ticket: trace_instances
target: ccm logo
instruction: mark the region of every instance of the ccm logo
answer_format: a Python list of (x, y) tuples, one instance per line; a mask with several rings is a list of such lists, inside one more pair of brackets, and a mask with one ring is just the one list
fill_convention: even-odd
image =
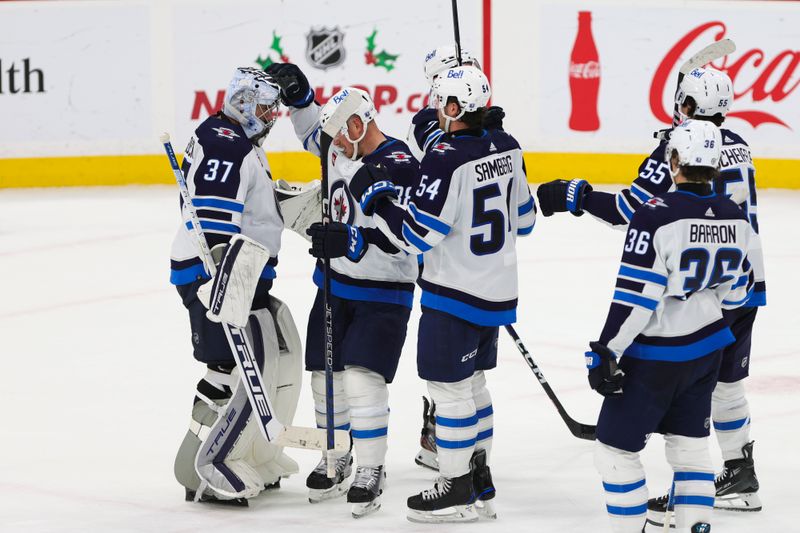
[(475, 350), (465, 355), (461, 358), (461, 363), (465, 362), (475, 357), (477, 353), (477, 347)]

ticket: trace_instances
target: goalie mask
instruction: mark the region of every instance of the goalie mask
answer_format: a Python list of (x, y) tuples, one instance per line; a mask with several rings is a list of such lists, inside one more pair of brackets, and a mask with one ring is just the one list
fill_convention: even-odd
[[(432, 91), (433, 107), (440, 110), (445, 119), (444, 131), (449, 132), (450, 122), (460, 119), (466, 112), (474, 112), (486, 106), (491, 96), (491, 88), (488, 80), (482, 71), (472, 66), (463, 66), (450, 69), (440, 74), (433, 83)], [(459, 114), (453, 117), (449, 116), (445, 113), (445, 108), (450, 97), (455, 98), (460, 108)]]
[(691, 117), (680, 112), (680, 107), (687, 103), (687, 97), (691, 97), (697, 105), (692, 116), (697, 117), (712, 117), (719, 114), (724, 118), (732, 105), (734, 97), (731, 78), (723, 72), (709, 68), (696, 68), (684, 76), (680, 84), (675, 100), (678, 106), (680, 117), (682, 122)]
[(363, 133), (356, 139), (350, 138), (348, 131), (347, 122), (342, 128), (341, 132), (347, 141), (353, 144), (353, 153), (350, 159), (355, 160), (358, 158), (358, 144), (365, 137), (369, 123), (373, 121), (377, 112), (372, 99), (366, 91), (352, 87), (346, 87), (331, 97), (331, 99), (321, 108), (319, 118), (320, 126), (324, 127), (327, 122), (336, 110), (345, 97), (352, 93), (359, 95), (361, 99), (360, 104), (352, 116), (358, 116), (361, 120), (364, 126)]
[(240, 124), (250, 140), (260, 145), (276, 121), (279, 108), (279, 87), (271, 77), (261, 70), (248, 67), (241, 67), (236, 70), (225, 94), (223, 113)]
[[(445, 71), (459, 66), (454, 45), (443, 45), (431, 51), (426, 55), (424, 63), (424, 71), (429, 84), (433, 84), (438, 75)], [(480, 65), (476, 58), (468, 51), (462, 48), (461, 53), (462, 65), (470, 65), (480, 69)]]
[(673, 130), (666, 151), (667, 162), (670, 166), (670, 170), (674, 179), (678, 172), (672, 170), (671, 159), (674, 150), (678, 155), (678, 166), (701, 166), (710, 167), (715, 169), (719, 168), (720, 154), (722, 143), (720, 129), (711, 122), (699, 120), (687, 120)]

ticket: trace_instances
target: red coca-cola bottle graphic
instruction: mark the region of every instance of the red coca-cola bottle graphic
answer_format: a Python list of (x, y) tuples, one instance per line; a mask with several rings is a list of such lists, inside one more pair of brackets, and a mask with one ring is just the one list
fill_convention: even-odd
[(578, 15), (578, 32), (570, 57), (569, 82), (572, 105), (569, 123), (570, 129), (578, 131), (597, 131), (600, 126), (597, 108), (600, 79), (600, 69), (598, 53), (594, 41), (591, 28), (591, 12), (581, 10)]

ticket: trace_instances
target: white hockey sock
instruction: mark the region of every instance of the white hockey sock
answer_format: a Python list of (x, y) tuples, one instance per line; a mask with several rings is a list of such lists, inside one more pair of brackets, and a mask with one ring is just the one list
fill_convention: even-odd
[(672, 501), (674, 505), (675, 525), (678, 531), (686, 530), (694, 524), (700, 522), (711, 523), (715, 495), (715, 491), (713, 464), (710, 457), (707, 437), (697, 438), (668, 434), (664, 436), (667, 459), (674, 471), (674, 489)]
[(487, 463), (490, 461), (493, 437), (493, 410), (491, 396), (486, 386), (486, 379), (483, 371), (476, 371), (473, 376), (472, 385), (473, 397), (476, 408), (476, 414), (478, 419), (476, 443), (476, 450), (482, 449), (486, 451)]
[(614, 533), (641, 533), (645, 523), (647, 509), (648, 493), (645, 478), (645, 472), (640, 460), (639, 454), (612, 447), (597, 441), (595, 447), (594, 460), (595, 466), (602, 477), (608, 514), (611, 524), (611, 528)]
[(714, 429), (725, 461), (743, 458), (742, 449), (750, 440), (750, 414), (749, 405), (745, 395), (743, 380), (732, 383), (718, 382), (712, 396), (712, 413)]
[[(343, 379), (343, 372), (333, 372), (333, 378), (334, 400), (334, 423), (335, 429), (350, 430), (350, 413), (347, 398), (344, 392)], [(326, 406), (325, 381), (325, 371), (312, 371), (311, 384), (315, 407), (315, 415), (317, 427), (323, 428), (327, 427)]]
[(470, 459), (475, 448), (477, 432), (477, 419), (470, 378), (458, 382), (452, 383), (429, 381), (428, 386), (429, 392), (436, 405), (436, 440), (439, 464), (439, 470), (442, 476), (449, 478), (459, 477), (466, 474), (470, 471)]
[(358, 466), (376, 467), (384, 464), (386, 455), (389, 412), (388, 401), (388, 388), (384, 378), (379, 374), (359, 366), (347, 366), (344, 372), (344, 389), (347, 395), (350, 411), (351, 433), (358, 462)]

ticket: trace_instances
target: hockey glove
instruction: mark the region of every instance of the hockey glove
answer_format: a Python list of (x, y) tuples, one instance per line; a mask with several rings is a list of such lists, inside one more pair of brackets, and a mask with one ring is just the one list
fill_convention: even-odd
[(615, 354), (606, 346), (598, 342), (590, 342), (590, 348), (592, 351), (585, 353), (587, 367), (589, 371), (588, 378), (591, 388), (603, 396), (608, 397), (618, 396), (622, 394), (625, 374), (622, 370), (618, 368)]
[(483, 120), (483, 128), (487, 130), (503, 130), (503, 120), (505, 116), (505, 113), (502, 107), (496, 106), (489, 106), (486, 110)]
[(336, 258), (345, 256), (353, 262), (358, 262), (365, 254), (368, 244), (358, 227), (353, 226), (339, 222), (333, 222), (326, 224), (315, 222), (308, 228), (307, 232), (311, 237), (312, 247), (308, 252), (313, 256), (320, 259), (329, 258)]
[(557, 212), (563, 212), (568, 211), (577, 216), (583, 215), (583, 204), (586, 193), (593, 190), (592, 186), (586, 181), (581, 179), (574, 179), (570, 181), (562, 180), (556, 180), (540, 185), (537, 190), (537, 196), (542, 213), (546, 218)]
[(281, 101), (287, 106), (298, 108), (303, 108), (309, 106), (314, 100), (314, 94), (310, 87), (308, 80), (299, 67), (291, 63), (273, 63), (265, 69), (265, 72), (271, 76), (280, 87), (280, 91)]
[(349, 184), (349, 188), (354, 197), (359, 201), (361, 208), (365, 215), (372, 216), (377, 202), (384, 197), (397, 198), (397, 191), (389, 175), (384, 167), (370, 164), (364, 164), (354, 175)]

